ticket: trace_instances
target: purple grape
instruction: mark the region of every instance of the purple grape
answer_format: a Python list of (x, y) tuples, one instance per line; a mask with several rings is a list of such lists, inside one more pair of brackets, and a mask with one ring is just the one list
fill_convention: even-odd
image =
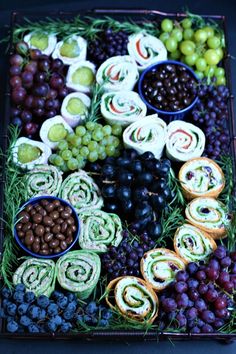
[(193, 301), (195, 301), (199, 298), (199, 294), (197, 290), (194, 288), (190, 288), (188, 292), (188, 294), (189, 298)]
[(11, 66), (9, 71), (11, 76), (19, 76), (21, 73), (21, 67), (19, 66)]
[(23, 102), (26, 96), (26, 90), (24, 88), (20, 87), (19, 88), (15, 88), (12, 92), (12, 99), (14, 103), (19, 104)]
[(186, 311), (186, 316), (187, 320), (194, 320), (198, 315), (198, 310), (194, 307), (191, 308)]
[(226, 268), (230, 266), (231, 264), (231, 258), (228, 256), (225, 257), (220, 260), (220, 264), (222, 268)]
[(184, 308), (186, 308), (188, 306), (189, 300), (188, 295), (185, 293), (181, 293), (183, 294), (178, 294), (176, 298), (177, 306), (179, 309)]
[(165, 298), (162, 302), (162, 306), (164, 310), (164, 311), (168, 312), (168, 313), (176, 310), (177, 306), (177, 305), (174, 299), (170, 298)]
[(201, 332), (204, 333), (212, 333), (214, 331), (212, 326), (209, 324), (207, 323), (203, 325), (201, 329)]
[(198, 298), (195, 302), (195, 304), (194, 304), (197, 310), (201, 312), (202, 311), (207, 309), (207, 307), (206, 303), (202, 298)]
[(176, 274), (176, 280), (178, 281), (182, 281), (186, 282), (189, 277), (189, 274), (185, 271), (182, 270), (180, 271)]
[(64, 80), (62, 76), (58, 74), (53, 74), (49, 81), (50, 85), (53, 89), (58, 89), (62, 88), (62, 87), (64, 84)]
[(13, 76), (9, 79), (11, 80), (9, 81), (12, 88), (16, 88), (21, 86), (22, 84), (22, 80), (20, 76)]
[(206, 322), (207, 323), (213, 323), (215, 320), (215, 316), (213, 312), (209, 310), (203, 310), (205, 311), (201, 312), (201, 316), (202, 320)]
[(175, 288), (176, 292), (182, 294), (180, 293), (185, 293), (187, 291), (188, 287), (186, 283), (187, 282), (182, 281), (178, 281), (180, 282), (175, 283)]
[(22, 110), (21, 117), (22, 121), (25, 123), (31, 122), (32, 118), (32, 113), (30, 111), (24, 110), (23, 112)]
[(24, 60), (23, 57), (18, 54), (15, 54), (11, 56), (10, 59), (10, 64), (13, 66), (20, 66), (22, 65)]
[(225, 247), (220, 245), (214, 252), (214, 256), (219, 259), (221, 259), (225, 257), (226, 257), (226, 251)]
[(24, 68), (24, 70), (30, 72), (34, 75), (37, 71), (37, 62), (32, 60), (26, 64)]
[(188, 263), (188, 264), (186, 268), (187, 272), (192, 275), (196, 273), (198, 270), (198, 265), (196, 263), (192, 262)]

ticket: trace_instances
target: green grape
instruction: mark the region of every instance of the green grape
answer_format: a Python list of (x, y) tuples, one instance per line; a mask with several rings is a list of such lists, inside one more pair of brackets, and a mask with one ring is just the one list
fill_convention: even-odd
[(112, 133), (112, 129), (110, 125), (105, 125), (104, 127), (103, 125), (102, 131), (104, 135), (105, 136), (110, 135)]
[(120, 155), (120, 150), (118, 149), (116, 149), (114, 153), (113, 157), (119, 157)]
[(73, 133), (71, 133), (67, 135), (67, 141), (72, 144), (72, 142), (74, 139), (76, 135)]
[(190, 18), (186, 18), (182, 20), (181, 23), (182, 27), (185, 29), (190, 29), (192, 25), (192, 22)]
[(72, 171), (77, 169), (78, 167), (78, 160), (75, 158), (71, 158), (71, 159), (67, 161), (67, 166), (69, 170), (73, 170)]
[(80, 149), (80, 155), (84, 157), (87, 157), (89, 153), (89, 151), (88, 147), (84, 146)]
[(204, 57), (208, 65), (212, 66), (213, 65), (217, 65), (219, 63), (220, 59), (217, 53), (214, 49), (209, 49), (204, 53)]
[(170, 37), (166, 40), (165, 45), (166, 47), (169, 52), (174, 52), (176, 50), (178, 45), (176, 39), (171, 37)]
[(169, 37), (170, 37), (169, 33), (165, 32), (161, 33), (161, 35), (159, 37), (160, 41), (161, 40), (164, 44)]
[(103, 127), (103, 125), (99, 123), (95, 123), (95, 125), (94, 130), (98, 129), (102, 129)]
[(62, 140), (58, 143), (57, 147), (59, 150), (63, 150), (68, 149), (68, 144), (66, 140)]
[(177, 42), (181, 42), (183, 38), (183, 32), (182, 30), (178, 28), (174, 28), (172, 32), (171, 33), (171, 37), (175, 39)]
[(82, 144), (84, 145), (88, 145), (88, 144), (91, 140), (91, 134), (87, 132), (82, 138)]
[(62, 166), (64, 162), (61, 156), (57, 155), (54, 160), (54, 165), (58, 167)]
[(120, 136), (122, 133), (122, 127), (120, 125), (116, 124), (112, 126), (112, 134), (116, 136)]
[(83, 137), (86, 133), (86, 128), (83, 126), (77, 126), (75, 130), (76, 135), (80, 137)]
[(76, 147), (73, 147), (71, 151), (72, 151), (72, 156), (76, 157), (79, 153), (80, 150)]
[(95, 151), (96, 151), (98, 147), (98, 143), (95, 141), (90, 141), (88, 145), (88, 149), (90, 152)]
[(103, 160), (107, 157), (105, 150), (104, 152), (98, 153), (98, 159)]
[(113, 139), (113, 145), (115, 148), (119, 146), (120, 145), (120, 141), (119, 138), (115, 137)]
[(51, 154), (49, 157), (49, 162), (54, 165), (55, 164), (55, 160), (58, 155), (56, 154)]
[(221, 43), (220, 38), (219, 38), (215, 36), (208, 38), (207, 43), (208, 47), (211, 49), (218, 49), (216, 48), (220, 47)]
[(105, 152), (105, 146), (101, 145), (99, 145), (97, 151), (99, 153)]
[(115, 151), (115, 147), (112, 145), (108, 145), (107, 147), (106, 145), (105, 151), (107, 155), (107, 156), (111, 157), (114, 156)]
[(96, 141), (101, 141), (103, 139), (104, 135), (102, 129), (98, 128), (97, 128), (93, 131), (92, 136), (92, 138)]
[(69, 170), (66, 162), (64, 160), (63, 165), (60, 166), (61, 171), (64, 172), (68, 172)]
[(107, 145), (107, 141), (108, 137), (107, 137), (103, 138), (103, 139), (100, 143), (101, 145), (106, 146)]
[(93, 151), (89, 153), (88, 157), (88, 161), (90, 162), (94, 162), (98, 159), (98, 155), (97, 151)]
[(71, 150), (67, 149), (68, 150), (63, 150), (61, 154), (61, 157), (64, 159), (62, 160), (68, 161), (71, 157), (72, 159), (72, 154)]
[(204, 72), (206, 70), (207, 66), (206, 60), (203, 58), (198, 58), (196, 61), (195, 66), (196, 64), (197, 71)]
[(216, 81), (216, 85), (226, 85), (226, 78), (223, 76), (218, 76)]
[(194, 34), (194, 33), (193, 29), (189, 28), (190, 29), (185, 29), (183, 33), (183, 36), (184, 40), (191, 40), (193, 38)]
[(190, 66), (194, 66), (195, 63), (198, 58), (198, 54), (194, 52), (193, 54), (185, 56), (185, 63)]
[(208, 39), (209, 38), (210, 38), (214, 36), (214, 29), (213, 28), (209, 26), (204, 26), (206, 27), (201, 28), (206, 31)]
[(195, 73), (198, 78), (199, 80), (200, 78), (200, 80), (204, 78), (204, 73), (203, 72), (195, 71)]
[(165, 32), (171, 32), (173, 28), (173, 21), (167, 18), (163, 20), (162, 19), (161, 25), (161, 29)]
[(184, 40), (186, 41), (181, 42), (180, 47), (180, 51), (185, 55), (190, 55), (194, 53), (195, 49), (195, 43), (189, 40)]
[(81, 137), (80, 137), (76, 135), (73, 136), (75, 137), (71, 138), (71, 142), (72, 146), (77, 147), (79, 147), (81, 145), (81, 141), (82, 141)]
[(176, 60), (180, 58), (181, 54), (178, 48), (176, 51), (170, 53), (170, 59)]
[(216, 48), (215, 51), (219, 57), (221, 61), (223, 59), (224, 55), (223, 49), (221, 48)]
[(91, 121), (89, 121), (85, 124), (86, 128), (90, 131), (93, 131), (95, 128), (95, 123)]
[(194, 33), (194, 37), (196, 41), (196, 42), (201, 43), (205, 43), (207, 40), (208, 36), (207, 32), (203, 29), (199, 29)]
[(215, 66), (207, 66), (206, 70), (204, 71), (204, 75), (208, 77), (213, 77), (214, 75), (215, 70)]
[(83, 156), (79, 155), (78, 155), (76, 159), (77, 159), (78, 163), (78, 168), (81, 169), (85, 166), (86, 162), (86, 161)]
[(107, 145), (113, 145), (114, 141), (114, 137), (115, 138), (112, 134), (111, 136), (108, 136), (107, 139)]
[(214, 72), (214, 76), (218, 77), (222, 77), (225, 75), (225, 71), (224, 68), (218, 67), (216, 67)]

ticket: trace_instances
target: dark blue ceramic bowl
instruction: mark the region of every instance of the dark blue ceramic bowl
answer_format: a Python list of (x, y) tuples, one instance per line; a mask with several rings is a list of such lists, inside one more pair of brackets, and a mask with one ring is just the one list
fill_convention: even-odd
[(158, 67), (164, 64), (169, 65), (167, 64), (177, 65), (185, 67), (195, 80), (198, 82), (198, 78), (197, 77), (191, 68), (184, 64), (184, 63), (173, 60), (164, 60), (166, 61), (162, 61), (150, 66), (143, 71), (139, 80), (138, 87), (139, 94), (141, 98), (148, 108), (157, 112), (160, 117), (163, 118), (168, 122), (175, 120), (183, 120), (185, 115), (194, 107), (198, 100), (197, 94), (195, 98), (189, 106), (179, 111), (173, 112), (161, 110), (150, 104), (146, 99), (143, 93), (143, 81), (147, 73), (153, 69)]
[(77, 230), (74, 235), (74, 239), (72, 243), (69, 245), (67, 249), (59, 253), (55, 254), (45, 255), (41, 255), (30, 250), (23, 244), (22, 243), (18, 235), (16, 228), (14, 228), (14, 235), (15, 239), (18, 244), (25, 252), (34, 257), (46, 259), (58, 258), (68, 252), (74, 245), (77, 241), (80, 233), (80, 222), (77, 214), (73, 206), (66, 201), (60, 198), (52, 196), (38, 196), (40, 197), (36, 197), (29, 200), (21, 207), (20, 211), (22, 211), (27, 205), (32, 204), (37, 204), (40, 200), (44, 199), (49, 200), (59, 200), (63, 205), (68, 206), (72, 209), (72, 214), (75, 220), (75, 225), (77, 228)]

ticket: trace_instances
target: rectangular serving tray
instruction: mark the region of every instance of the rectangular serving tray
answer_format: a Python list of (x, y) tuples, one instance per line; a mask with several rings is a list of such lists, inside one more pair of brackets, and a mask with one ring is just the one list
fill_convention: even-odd
[[(76, 332), (67, 334), (57, 333), (38, 334), (24, 333), (7, 333), (4, 329), (4, 321), (0, 320), (0, 338), (27, 339), (25, 338), (44, 339), (71, 340), (87, 340), (102, 341), (106, 340), (115, 341), (126, 340), (133, 341), (154, 341), (158, 342), (162, 340), (219, 340), (228, 343), (236, 339), (236, 334), (214, 333), (207, 334), (203, 333), (199, 334), (171, 332), (152, 330), (144, 331), (146, 330), (95, 330), (85, 333)], [(78, 15), (82, 17), (87, 16), (98, 17), (109, 16), (118, 20), (130, 19), (140, 24), (144, 21), (157, 23), (166, 17), (174, 19), (180, 19), (187, 16), (183, 13), (166, 13), (155, 10), (137, 9), (95, 9), (91, 10), (81, 10), (78, 12), (66, 12), (62, 11), (56, 12), (36, 12), (31, 11), (17, 12), (12, 12), (10, 27), (10, 38), (8, 56), (9, 58), (13, 51), (13, 32), (16, 26), (22, 24), (26, 18), (32, 21), (44, 20), (48, 17), (55, 19), (58, 18), (62, 20), (69, 20)], [(230, 136), (230, 149), (233, 165), (233, 170), (234, 196), (236, 196), (236, 125), (234, 111), (234, 96), (232, 93), (232, 82), (230, 66), (231, 55), (228, 51), (228, 33), (225, 15), (201, 15), (203, 18), (210, 19), (221, 23), (225, 35), (226, 55), (223, 64), (226, 74), (227, 85), (229, 89), (230, 93), (228, 104), (229, 118), (228, 125)], [(7, 80), (7, 85), (5, 95), (5, 113), (0, 136), (0, 140), (3, 153), (6, 152), (8, 137), (7, 133), (10, 120), (10, 89), (9, 80)], [(4, 191), (4, 178), (5, 162), (3, 158), (1, 166), (2, 173), (0, 175), (0, 258), (3, 251), (4, 230), (3, 213)]]

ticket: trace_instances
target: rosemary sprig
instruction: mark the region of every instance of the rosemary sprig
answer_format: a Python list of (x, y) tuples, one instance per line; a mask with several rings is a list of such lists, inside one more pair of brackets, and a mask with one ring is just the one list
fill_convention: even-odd
[(17, 254), (18, 248), (14, 239), (14, 228), (15, 218), (22, 202), (26, 200), (26, 193), (25, 186), (23, 182), (22, 174), (17, 166), (13, 164), (13, 159), (12, 150), (19, 135), (18, 128), (11, 126), (9, 128), (9, 142), (7, 151), (5, 156), (1, 153), (3, 158), (5, 158), (5, 170), (3, 175), (5, 179), (4, 198), (4, 219), (3, 221), (5, 225), (4, 230), (4, 234), (3, 253), (0, 265), (0, 273), (5, 283), (8, 287), (12, 287), (12, 274), (14, 266), (18, 264)]
[(233, 194), (234, 185), (233, 180), (233, 164), (231, 156), (223, 155), (219, 161), (216, 162), (221, 166), (219, 167), (221, 167), (225, 177), (225, 186), (223, 191), (219, 197), (217, 198), (222, 202), (230, 209), (234, 209), (234, 202), (235, 202)]
[(106, 79), (101, 85), (97, 83), (93, 86), (92, 92), (92, 96), (91, 103), (86, 121), (89, 122), (87, 121), (95, 122), (102, 118), (102, 116), (100, 112), (100, 107), (101, 97), (103, 92), (103, 88), (106, 81)]
[(175, 196), (174, 198), (169, 205), (169, 207), (176, 206), (182, 206), (186, 205), (186, 202), (182, 193), (180, 182), (175, 176), (175, 174), (172, 168), (171, 167), (168, 177), (168, 185), (172, 192), (174, 192)]
[(160, 237), (158, 239), (156, 243), (156, 246), (161, 247), (165, 247), (166, 245), (166, 241), (169, 239), (173, 239), (173, 236), (177, 228), (183, 224), (185, 220), (182, 214), (182, 208), (178, 208), (176, 207), (168, 213), (164, 210), (161, 217), (162, 233)]

